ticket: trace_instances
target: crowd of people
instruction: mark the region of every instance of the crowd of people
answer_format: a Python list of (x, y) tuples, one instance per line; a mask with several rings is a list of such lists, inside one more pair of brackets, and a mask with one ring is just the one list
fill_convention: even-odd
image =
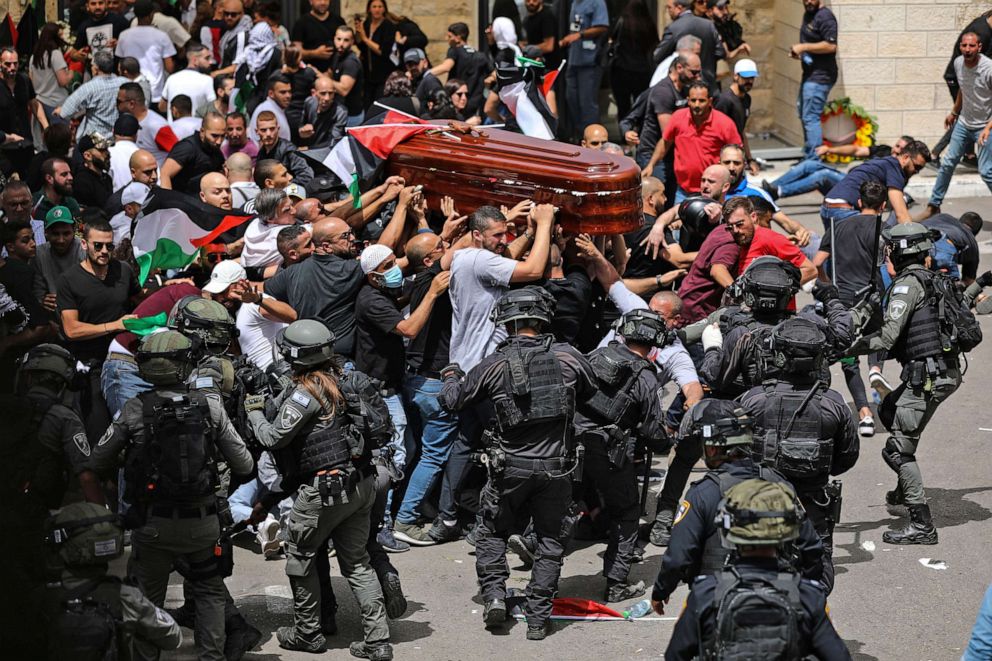
[[(138, 659), (177, 647), (187, 626), (201, 659), (239, 659), (262, 639), (226, 590), (234, 534), (287, 568), (295, 620), (275, 633), (281, 648), (320, 653), (337, 630), (329, 553), (333, 553), (361, 609), (364, 638), (351, 644), (352, 656), (391, 660), (389, 622), (408, 610), (394, 553), (463, 540), (474, 546), (485, 627), (496, 630), (521, 607), (530, 641), (548, 636), (563, 558), (574, 538), (604, 541), (602, 602), (642, 601), (661, 614), (678, 584), (693, 586), (665, 658), (731, 650), (739, 658), (851, 658), (824, 611), (835, 584), (831, 537), (840, 513), (840, 476), (859, 461), (859, 439), (887, 430), (881, 457), (897, 476), (884, 502), (909, 514), (906, 527), (883, 535), (889, 544), (938, 543), (915, 451), (934, 410), (960, 386), (965, 354), (983, 339), (972, 308), (989, 312), (992, 272), (979, 273), (980, 215), (939, 212), (954, 166), (976, 144), (980, 172), (992, 190), (987, 142), (992, 114), (992, 12), (965, 29), (951, 65), (954, 97), (937, 185), (926, 211), (914, 221), (904, 187), (934, 156), (912, 135), (868, 148), (823, 145), (820, 115), (837, 74), (837, 20), (819, 0), (804, 0), (806, 15), (792, 54), (804, 71), (797, 107), (805, 131), (804, 159), (775, 182), (749, 183), (759, 169), (745, 131), (758, 69), (727, 0), (667, 0), (668, 25), (659, 36), (644, 0), (630, 0), (612, 21), (604, 0), (576, 0), (567, 32), (542, 0), (497, 4), (478, 51), (464, 22), (449, 25), (444, 59), (432, 63), (421, 28), (376, 0), (349, 23), (318, 0), (287, 30), (279, 2), (86, 0), (72, 5), (70, 25), (44, 24), (26, 61), (12, 48), (0, 48), (0, 154), (3, 255), (0, 259), (0, 404), (11, 428), (3, 446), (4, 529), (22, 539), (4, 570), (12, 589), (31, 596), (32, 608), (4, 608), (3, 648), (28, 657), (81, 658), (124, 640)], [(635, 160), (641, 172), (642, 224), (625, 233), (596, 236), (565, 231), (549, 203), (460, 209), (456, 192), (430, 205), (422, 185), (393, 175), (360, 192), (324, 173), (323, 156), (353, 129), (387, 112), (450, 123), (454, 132), (495, 123), (521, 131), (500, 95), (497, 71), (525, 60), (565, 74), (545, 92), (560, 138)], [(181, 259), (165, 211), (217, 219), (225, 230), (175, 267), (158, 269), (137, 237), (157, 234), (159, 254)], [(816, 190), (823, 194), (821, 230), (790, 219), (776, 200)], [(654, 507), (645, 510), (637, 478), (665, 453), (672, 457)], [(653, 587), (628, 580), (647, 543), (666, 549)], [(611, 142), (598, 103), (602, 75), (609, 75), (624, 147)], [(509, 591), (509, 552), (533, 570), (526, 595)], [(162, 610), (172, 572), (183, 577), (185, 605)], [(865, 160), (846, 173), (819, 160), (831, 152)], [(839, 361), (855, 408), (831, 385), (829, 366)], [(129, 583), (105, 575), (130, 545)], [(690, 472), (701, 458), (710, 472), (687, 490)], [(869, 355), (869, 390), (861, 379), (860, 354)], [(796, 310), (800, 288), (816, 302)], [(720, 59), (732, 64), (729, 79), (717, 73)]]

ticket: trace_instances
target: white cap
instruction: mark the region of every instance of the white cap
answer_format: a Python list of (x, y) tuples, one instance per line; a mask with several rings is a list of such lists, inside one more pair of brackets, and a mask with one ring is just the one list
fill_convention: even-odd
[(307, 191), (302, 185), (295, 183), (291, 183), (282, 190), (290, 197), (296, 197), (302, 200), (307, 198)]
[(740, 59), (735, 65), (734, 70), (734, 74), (747, 78), (754, 78), (759, 76), (756, 63), (750, 59)]
[(248, 277), (246, 271), (238, 262), (231, 260), (223, 260), (216, 264), (212, 270), (209, 282), (201, 290), (213, 294), (219, 294), (225, 291), (233, 284)]
[(123, 188), (121, 195), (121, 202), (122, 206), (132, 203), (138, 203), (143, 206), (150, 191), (150, 187), (143, 183), (132, 181)]
[(360, 263), (363, 273), (367, 274), (380, 266), (386, 259), (394, 254), (392, 250), (386, 246), (381, 244), (373, 244), (365, 248), (362, 252), (360, 258)]

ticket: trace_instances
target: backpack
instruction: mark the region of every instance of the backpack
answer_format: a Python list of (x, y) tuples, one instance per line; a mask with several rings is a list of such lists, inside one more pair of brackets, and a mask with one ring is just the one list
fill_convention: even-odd
[(983, 336), (980, 324), (953, 279), (943, 273), (926, 270), (912, 270), (908, 271), (917, 278), (924, 287), (929, 303), (935, 304), (940, 327), (941, 342), (946, 350), (969, 352), (982, 342)]
[(779, 574), (773, 579), (749, 574), (743, 577), (736, 567), (718, 574), (715, 601), (717, 607), (715, 637), (711, 655), (705, 657), (726, 661), (747, 661), (758, 659), (770, 661), (800, 659), (799, 635), (800, 615), (803, 611), (799, 591), (800, 577), (796, 574)]
[[(97, 582), (84, 585), (74, 590), (65, 591), (60, 584), (49, 585), (49, 589), (59, 591), (57, 602), (53, 593), (46, 629), (47, 639), (47, 660), (52, 661), (62, 661), (69, 658), (75, 661), (114, 661), (118, 659), (119, 639), (119, 624), (123, 618), (120, 595), (121, 581), (113, 577), (104, 577)], [(92, 593), (102, 586), (107, 586), (96, 599)]]

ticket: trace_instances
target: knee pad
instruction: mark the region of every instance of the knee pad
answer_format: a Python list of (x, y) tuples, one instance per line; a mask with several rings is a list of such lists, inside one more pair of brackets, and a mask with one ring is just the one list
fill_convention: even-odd
[(900, 452), (897, 446), (897, 440), (893, 437), (889, 437), (881, 451), (882, 457), (886, 464), (894, 471), (898, 473), (902, 465), (916, 462), (915, 454), (907, 454)]

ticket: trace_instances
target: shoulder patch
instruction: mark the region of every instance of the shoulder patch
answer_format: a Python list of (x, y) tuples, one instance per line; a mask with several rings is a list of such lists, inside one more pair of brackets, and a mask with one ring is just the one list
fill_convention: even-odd
[(906, 311), (908, 306), (905, 301), (899, 300), (894, 300), (889, 303), (888, 313), (892, 318), (897, 320), (901, 318)]
[[(102, 446), (109, 441), (113, 434), (113, 426), (111, 425), (99, 440), (96, 446)], [(120, 410), (117, 415), (120, 416)]]
[(89, 457), (91, 453), (91, 449), (87, 437), (85, 433), (81, 432), (74, 435), (72, 440), (76, 447), (83, 456)]
[(293, 406), (284, 406), (281, 411), (279, 422), (280, 427), (287, 429), (291, 428), (297, 424), (302, 419), (303, 415), (300, 411)]
[(311, 401), (311, 397), (297, 390), (292, 394), (291, 400), (304, 407), (308, 407)]
[(673, 526), (679, 523), (688, 513), (691, 507), (690, 503), (687, 500), (683, 499), (680, 503), (673, 522)]
[(198, 390), (211, 389), (216, 388), (215, 383), (213, 378), (209, 377), (197, 377), (194, 383), (194, 388)]
[(895, 285), (893, 289), (892, 293), (897, 295), (904, 294), (909, 294), (909, 289), (908, 285)]
[(158, 623), (164, 626), (172, 626), (177, 624), (170, 614), (165, 611), (161, 608), (155, 607), (155, 618)]

